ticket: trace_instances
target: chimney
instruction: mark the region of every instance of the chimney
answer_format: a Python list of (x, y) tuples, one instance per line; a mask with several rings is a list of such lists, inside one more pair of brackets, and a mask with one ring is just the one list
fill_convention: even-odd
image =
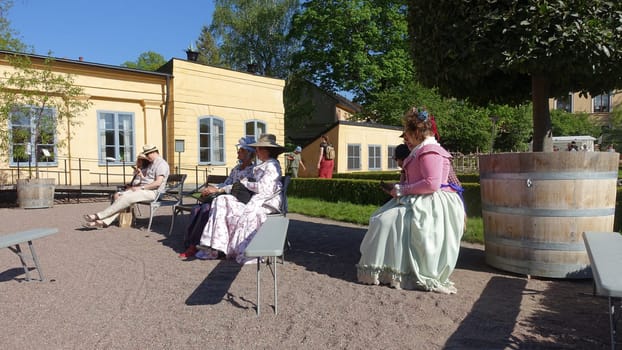
[(83, 56), (79, 56), (78, 60), (81, 62), (85, 61), (84, 60)]

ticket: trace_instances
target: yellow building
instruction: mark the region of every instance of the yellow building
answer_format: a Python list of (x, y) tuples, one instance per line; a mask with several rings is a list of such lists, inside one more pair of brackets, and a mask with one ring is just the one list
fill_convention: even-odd
[(555, 109), (564, 110), (571, 113), (590, 113), (594, 119), (606, 125), (609, 121), (609, 118), (614, 108), (622, 104), (622, 91), (611, 91), (613, 92), (606, 93), (596, 96), (582, 96), (578, 93), (569, 93), (568, 95), (552, 99), (549, 100), (549, 106), (551, 110)]
[(338, 121), (331, 127), (303, 148), (301, 155), (303, 162), (307, 167), (307, 171), (298, 173), (300, 177), (318, 177), (318, 171), (317, 164), (319, 159), (321, 135), (327, 135), (336, 152), (334, 173), (345, 173), (363, 171), (376, 171), (399, 170), (393, 158), (394, 148), (404, 141), (400, 137), (404, 128), (378, 124), (347, 121)]
[[(74, 128), (72, 135), (65, 146), (51, 145), (45, 150), (52, 154), (44, 161), (39, 161), (40, 177), (56, 178), (56, 184), (69, 185), (103, 183), (123, 183), (128, 180), (134, 160), (144, 144), (155, 144), (170, 165), (172, 172), (196, 173), (202, 176), (190, 176), (189, 181), (204, 181), (207, 173), (225, 175), (237, 162), (235, 145), (240, 137), (249, 135), (256, 136), (265, 132), (275, 134), (279, 143), (284, 143), (284, 110), (282, 98), (284, 81), (200, 64), (174, 58), (157, 72), (151, 72), (86, 62), (79, 60), (54, 59), (53, 72), (73, 75), (75, 85), (81, 87), (92, 106), (78, 117), (80, 125)], [(13, 185), (18, 177), (28, 176), (28, 168), (34, 160), (14, 162), (10, 148), (0, 162), (0, 183)], [(5, 56), (11, 52), (0, 51), (0, 75), (12, 69)], [(45, 56), (28, 55), (35, 66), (40, 68)]]

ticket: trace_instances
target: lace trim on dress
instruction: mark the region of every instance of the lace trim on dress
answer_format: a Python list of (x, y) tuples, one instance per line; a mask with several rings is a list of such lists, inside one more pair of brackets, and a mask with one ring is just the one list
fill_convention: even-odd
[(419, 280), (414, 273), (402, 273), (387, 266), (381, 267), (376, 267), (368, 265), (357, 265), (357, 277), (359, 282), (364, 284), (375, 285), (384, 284), (396, 289), (417, 290), (430, 291), (445, 294), (456, 294), (458, 290), (454, 287), (454, 283), (448, 280), (443, 283), (433, 279), (429, 279)]

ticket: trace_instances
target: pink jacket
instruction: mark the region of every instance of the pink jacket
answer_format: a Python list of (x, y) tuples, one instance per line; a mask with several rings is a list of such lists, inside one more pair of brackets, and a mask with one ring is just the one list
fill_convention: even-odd
[(416, 194), (432, 194), (440, 189), (445, 191), (456, 192), (448, 187), (441, 188), (441, 184), (447, 184), (451, 166), (451, 160), (452, 156), (443, 148), (435, 143), (423, 146), (415, 151), (414, 157), (412, 154), (405, 159), (403, 167), (405, 171), (405, 181), (400, 184), (402, 196)]

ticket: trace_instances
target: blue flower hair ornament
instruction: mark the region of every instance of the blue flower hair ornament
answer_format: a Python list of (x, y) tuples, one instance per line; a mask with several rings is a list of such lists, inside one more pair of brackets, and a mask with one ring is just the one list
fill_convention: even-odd
[(429, 115), (427, 111), (424, 109), (420, 109), (417, 114), (417, 117), (419, 120), (424, 122), (428, 120)]
[(255, 138), (251, 136), (247, 136), (239, 139), (238, 143), (236, 147), (242, 148), (252, 153), (254, 153), (256, 149), (248, 145), (255, 143)]

